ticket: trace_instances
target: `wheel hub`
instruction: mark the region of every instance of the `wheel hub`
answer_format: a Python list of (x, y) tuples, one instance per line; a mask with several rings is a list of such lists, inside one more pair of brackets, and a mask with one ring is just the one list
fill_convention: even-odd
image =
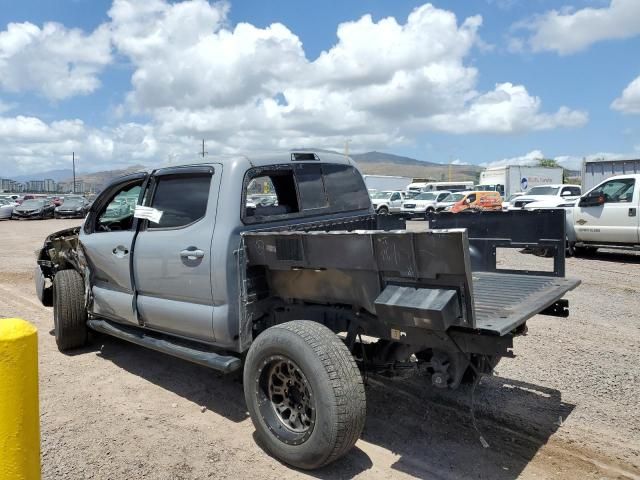
[(311, 403), (309, 387), (306, 379), (298, 367), (291, 360), (280, 359), (272, 363), (268, 375), (268, 392), (271, 403), (280, 422), (287, 428), (297, 433), (305, 433), (312, 427), (313, 409)]
[(270, 432), (279, 440), (288, 445), (299, 445), (305, 442), (312, 434), (316, 420), (315, 399), (311, 385), (298, 365), (289, 358), (282, 355), (275, 355), (265, 358), (257, 372), (256, 379), (258, 386), (256, 392), (259, 413)]

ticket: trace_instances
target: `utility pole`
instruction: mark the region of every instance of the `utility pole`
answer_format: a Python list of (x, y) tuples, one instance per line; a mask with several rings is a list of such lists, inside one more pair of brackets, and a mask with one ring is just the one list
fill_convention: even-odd
[(75, 152), (72, 152), (72, 159), (73, 177), (73, 192), (75, 195), (76, 191), (76, 183), (75, 164)]
[(207, 153), (209, 152), (205, 151), (205, 141), (203, 138), (202, 143), (202, 149), (201, 154), (203, 158), (204, 158)]
[(448, 175), (448, 181), (451, 182), (452, 180), (452, 158), (450, 154), (449, 158)]
[(344, 151), (344, 155), (348, 157), (349, 155), (349, 145), (351, 141), (351, 139), (346, 139), (345, 142)]

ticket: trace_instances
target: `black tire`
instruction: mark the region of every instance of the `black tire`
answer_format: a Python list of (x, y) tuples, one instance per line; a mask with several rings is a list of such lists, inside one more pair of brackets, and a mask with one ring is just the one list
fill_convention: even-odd
[(575, 256), (576, 252), (575, 247), (575, 242), (570, 242), (572, 241), (567, 240), (566, 245), (566, 252), (565, 256), (567, 257), (571, 257)]
[(62, 270), (56, 274), (53, 281), (54, 323), (55, 338), (59, 350), (63, 352), (86, 345), (87, 341), (87, 313), (85, 307), (84, 282), (80, 274), (74, 270)]
[(575, 253), (573, 254), (577, 257), (589, 257), (595, 255), (598, 249), (597, 247), (579, 247), (575, 246), (574, 249)]
[(383, 206), (384, 207), (380, 207), (377, 212), (378, 215), (387, 215), (389, 214), (389, 210), (388, 208)]
[[(364, 427), (366, 412), (365, 392), (361, 375), (353, 358), (347, 347), (331, 330), (319, 323), (308, 321), (292, 321), (269, 328), (258, 336), (251, 346), (246, 359), (243, 378), (246, 403), (260, 442), (270, 454), (286, 463), (302, 469), (315, 469), (328, 464), (343, 456), (353, 447)], [(286, 377), (295, 379), (285, 382)]]

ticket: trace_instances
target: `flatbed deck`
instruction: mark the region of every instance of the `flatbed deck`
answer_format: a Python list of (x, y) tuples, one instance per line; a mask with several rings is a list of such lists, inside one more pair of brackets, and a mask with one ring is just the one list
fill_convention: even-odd
[(484, 332), (499, 335), (504, 335), (520, 325), (530, 318), (553, 304), (564, 296), (568, 290), (572, 290), (581, 283), (579, 279), (496, 272), (473, 272), (472, 279), (476, 324), (476, 328)]

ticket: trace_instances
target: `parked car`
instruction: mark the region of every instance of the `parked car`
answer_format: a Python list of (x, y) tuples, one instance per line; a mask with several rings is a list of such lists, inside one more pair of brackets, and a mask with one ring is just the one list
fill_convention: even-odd
[(0, 219), (11, 219), (13, 211), (16, 205), (14, 202), (9, 202), (8, 200), (4, 199), (0, 199)]
[(38, 219), (53, 218), (55, 207), (45, 198), (39, 198), (35, 199), (30, 199), (26, 200), (20, 205), (14, 208), (12, 215), (12, 218), (17, 219)]
[(513, 194), (512, 194), (502, 202), (502, 209), (504, 210), (508, 210), (512, 206), (512, 202), (517, 198), (525, 194), (527, 192), (517, 192)]
[(413, 195), (412, 198), (406, 198), (402, 205), (401, 210), (402, 216), (409, 219), (414, 218), (424, 218), (426, 214), (436, 211), (436, 207), (437, 203), (444, 200), (452, 192), (448, 191), (435, 191), (431, 192), (426, 192)]
[(581, 194), (581, 187), (578, 185), (567, 185), (560, 184), (556, 185), (551, 185), (537, 186), (530, 189), (523, 195), (512, 200), (508, 208), (509, 210), (516, 209), (522, 209), (530, 203), (538, 201), (551, 201), (555, 200), (559, 203), (565, 203), (570, 200), (576, 200)]
[(83, 198), (74, 197), (70, 198), (65, 198), (63, 203), (55, 208), (54, 215), (55, 218), (84, 218), (89, 208), (89, 203)]
[(103, 217), (106, 219), (113, 219), (118, 220), (129, 216), (132, 214), (133, 210), (130, 204), (123, 198), (118, 198), (120, 199), (115, 199), (103, 213)]
[[(46, 305), (52, 305), (55, 340), (61, 352), (85, 346), (90, 329), (227, 373), (243, 369), (245, 401), (259, 441), (276, 458), (302, 469), (317, 469), (347, 454), (360, 436), (366, 419), (366, 394), (358, 364), (367, 372), (395, 372), (420, 369), (435, 387), (456, 389), (462, 381), (490, 375), (501, 357), (512, 356), (513, 338), (526, 332), (526, 321), (538, 314), (566, 316), (569, 310), (562, 297), (581, 282), (564, 277), (564, 257), (557, 259), (563, 271), (542, 275), (496, 271), (495, 255), (470, 255), (471, 237), (462, 229), (414, 232), (381, 230), (357, 164), (342, 155), (306, 152), (234, 157), (202, 164), (178, 166), (133, 174), (114, 180), (95, 201), (83, 225), (49, 235), (38, 255), (35, 276), (37, 296)], [(247, 179), (268, 178), (275, 187), (277, 205), (246, 207)], [(512, 212), (503, 216), (530, 215), (530, 236), (539, 232), (550, 239), (543, 227), (554, 223), (530, 212)], [(105, 214), (121, 209), (121, 196), (145, 199), (142, 205), (121, 218)], [(475, 252), (487, 245), (484, 240), (474, 246)], [(510, 246), (508, 237), (499, 246)]]
[(463, 199), (468, 192), (453, 192), (448, 195), (444, 198), (436, 203), (436, 212), (446, 211), (450, 210), (453, 205), (459, 201)]
[(371, 201), (376, 212), (381, 215), (385, 215), (391, 213), (399, 213), (406, 196), (405, 192), (399, 191), (381, 191), (371, 194)]

